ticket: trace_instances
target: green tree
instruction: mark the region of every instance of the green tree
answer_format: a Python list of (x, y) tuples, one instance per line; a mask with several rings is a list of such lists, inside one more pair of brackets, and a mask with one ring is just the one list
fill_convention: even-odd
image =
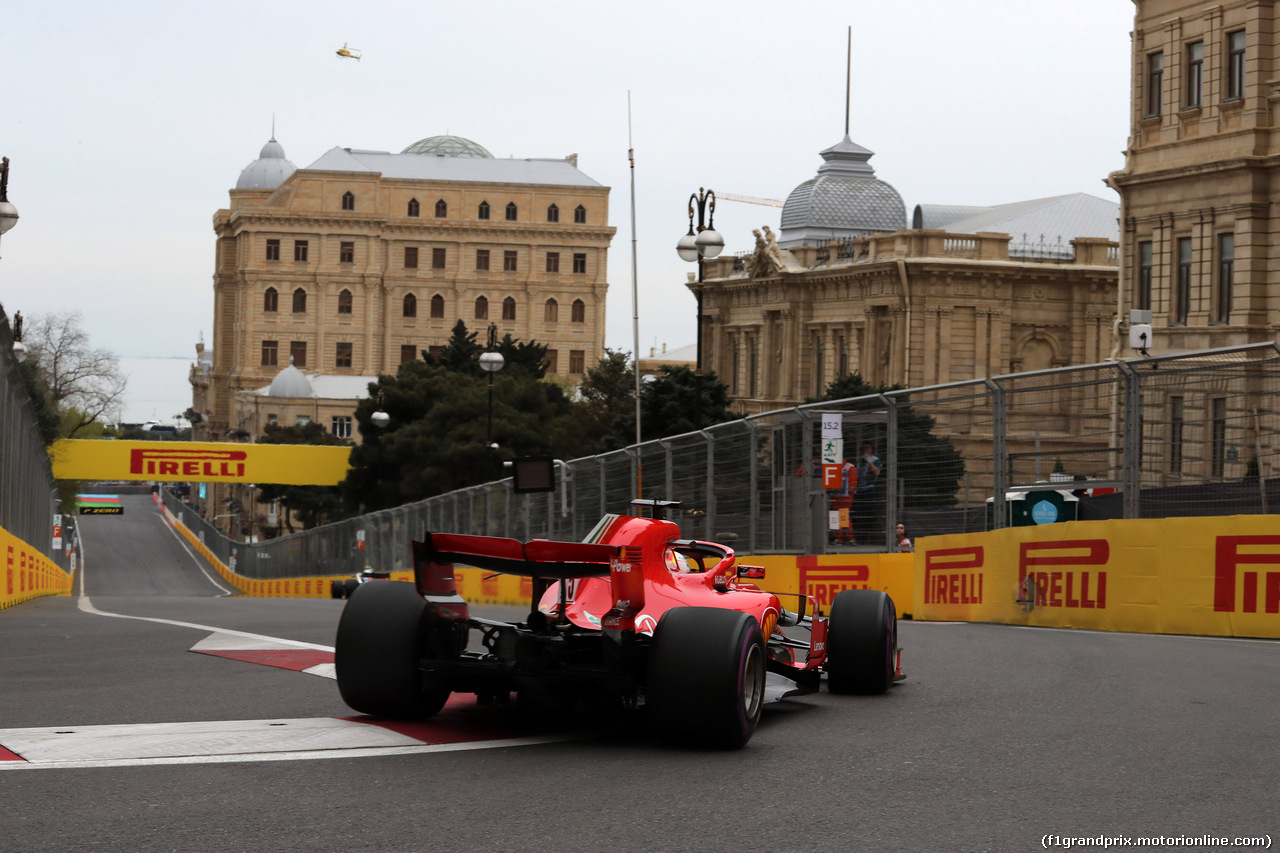
[[(657, 374), (642, 383), (640, 404), (641, 416), (641, 440), (645, 441), (695, 431), (715, 424), (737, 419), (743, 415), (728, 411), (728, 387), (711, 371), (704, 371), (700, 384), (694, 370), (686, 366), (662, 365)], [(606, 442), (606, 450), (618, 449), (635, 444), (635, 413), (633, 407), (618, 413)]]
[[(265, 504), (277, 499), (282, 507), (285, 527), (290, 533), (294, 532), (292, 517), (297, 516), (305, 530), (346, 517), (340, 486), (308, 486), (273, 484), (259, 485), (258, 500)], [(332, 435), (315, 421), (303, 425), (282, 426), (268, 423), (263, 434), (257, 439), (258, 444), (350, 445), (349, 441)]]
[(595, 366), (588, 368), (577, 390), (577, 397), (567, 415), (557, 425), (559, 432), (555, 439), (559, 446), (574, 447), (573, 457), (592, 455), (612, 446), (610, 438), (616, 420), (628, 412), (632, 413), (630, 423), (634, 424), (635, 395), (634, 372), (627, 352), (606, 349), (604, 357)]
[[(341, 487), (349, 508), (373, 510), (402, 504), (505, 476), (502, 461), (524, 455), (551, 455), (565, 458), (574, 445), (558, 441), (567, 432), (557, 427), (573, 408), (562, 388), (554, 383), (539, 380), (523, 369), (493, 374), (492, 436), (489, 432), (489, 377), (424, 361), (402, 364), (395, 376), (384, 376), (370, 386), (370, 397), (357, 405), (355, 417), (364, 442), (352, 451), (352, 468)], [(380, 429), (371, 422), (371, 415), (380, 408), (391, 417), (387, 427)], [(488, 447), (489, 437), (499, 448)]]
[(478, 362), (478, 356), (486, 348), (477, 342), (477, 332), (468, 332), (466, 325), (460, 318), (453, 327), (449, 341), (438, 355), (433, 355), (427, 351), (422, 352), (424, 361), (430, 365), (444, 368), (453, 372), (477, 376), (483, 373)]
[[(897, 419), (897, 448), (898, 472), (887, 470), (883, 474), (902, 478), (905, 502), (912, 507), (953, 505), (965, 468), (963, 458), (948, 439), (932, 434), (936, 423), (932, 417), (917, 413), (908, 405), (899, 405)], [(855, 372), (831, 382), (821, 397), (807, 399), (806, 403), (840, 400), (901, 390), (902, 386), (871, 385)], [(885, 428), (881, 425), (871, 443), (882, 452), (886, 444)]]

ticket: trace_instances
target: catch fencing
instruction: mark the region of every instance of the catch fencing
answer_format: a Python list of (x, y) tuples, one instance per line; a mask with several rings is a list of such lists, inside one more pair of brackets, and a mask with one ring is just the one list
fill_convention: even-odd
[[(0, 307), (0, 527), (65, 568), (67, 549), (53, 550), (53, 517), (57, 510), (58, 494), (48, 455), (37, 425), (35, 409), (26, 390), (14, 352), (14, 339), (8, 318)], [(68, 516), (64, 542), (69, 543), (74, 525)]]
[[(555, 492), (516, 495), (508, 478), (261, 543), (231, 543), (167, 491), (164, 499), (228, 565), (234, 555), (240, 573), (257, 578), (356, 572), (367, 565), (398, 571), (411, 569), (409, 542), (427, 531), (580, 541), (605, 512), (625, 512), (635, 496), (681, 502), (676, 519), (684, 537), (722, 542), (745, 554), (894, 551), (896, 522), (903, 522), (910, 537), (980, 531), (1059, 518), (1142, 518), (1272, 513), (1280, 503), (1280, 412), (1280, 345), (1262, 344), (1016, 374), (807, 405), (766, 413), (596, 456), (558, 462)], [(859, 462), (864, 444), (880, 462), (878, 478), (865, 477), (849, 503), (849, 527), (833, 531), (833, 498), (816, 465), (837, 433), (851, 462)]]

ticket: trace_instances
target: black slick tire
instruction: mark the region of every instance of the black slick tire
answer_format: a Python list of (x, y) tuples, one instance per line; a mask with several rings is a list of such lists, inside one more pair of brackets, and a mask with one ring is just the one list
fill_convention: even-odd
[(448, 699), (449, 691), (424, 687), (420, 663), (428, 617), (427, 606), (411, 583), (388, 581), (360, 586), (344, 607), (338, 628), (335, 646), (335, 672), (341, 696), (348, 707), (365, 714), (402, 719), (421, 719), (435, 715)]
[(830, 692), (841, 694), (883, 694), (894, 682), (897, 637), (895, 604), (887, 594), (878, 590), (846, 590), (837, 594), (833, 602), (828, 622), (826, 671)]
[(680, 607), (667, 611), (658, 623), (649, 652), (646, 679), (646, 706), (658, 737), (669, 743), (725, 749), (738, 749), (750, 740), (758, 723), (764, 698), (767, 657), (759, 625), (751, 615), (737, 611), (700, 607)]

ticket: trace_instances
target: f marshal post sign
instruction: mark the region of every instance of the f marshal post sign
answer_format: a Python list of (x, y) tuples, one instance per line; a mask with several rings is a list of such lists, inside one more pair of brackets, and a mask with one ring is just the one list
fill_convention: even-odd
[(336, 485), (344, 479), (349, 468), (350, 447), (336, 446), (89, 440), (61, 440), (54, 443), (51, 454), (54, 476), (59, 479), (86, 480), (271, 483), (289, 485)]

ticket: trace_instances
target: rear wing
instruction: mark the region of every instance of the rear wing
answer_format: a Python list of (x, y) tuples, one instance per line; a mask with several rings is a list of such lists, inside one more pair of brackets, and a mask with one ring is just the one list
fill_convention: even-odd
[(622, 550), (616, 545), (543, 540), (537, 539), (524, 543), (513, 539), (455, 534), (428, 534), (422, 542), (412, 542), (415, 568), (430, 563), (439, 565), (458, 563), (483, 569), (530, 578), (567, 579), (608, 576), (612, 562)]

